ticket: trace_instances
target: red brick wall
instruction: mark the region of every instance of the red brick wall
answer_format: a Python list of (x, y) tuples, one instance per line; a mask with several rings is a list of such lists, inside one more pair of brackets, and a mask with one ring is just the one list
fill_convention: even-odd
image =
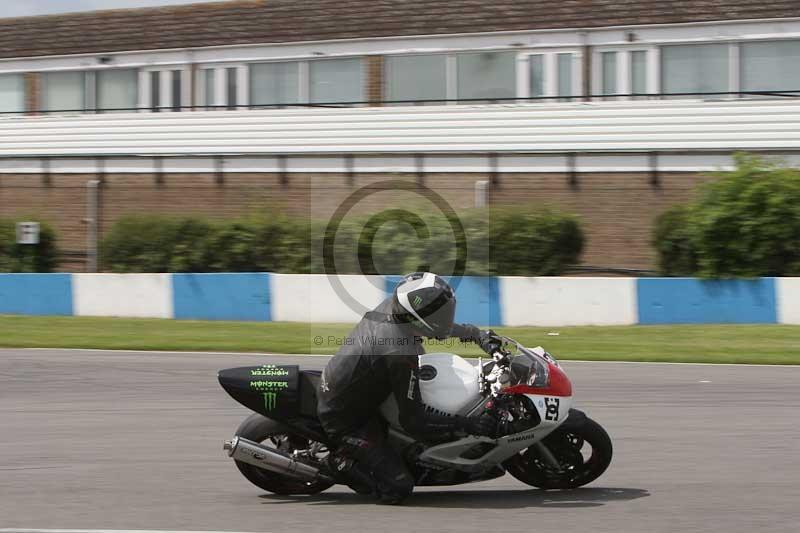
[(38, 73), (26, 73), (24, 77), (25, 91), (25, 103), (26, 111), (30, 114), (34, 114), (37, 110), (41, 109), (41, 75)]
[[(490, 189), (489, 198), (493, 205), (524, 204), (532, 208), (554, 207), (580, 216), (587, 234), (583, 263), (591, 266), (652, 269), (655, 258), (650, 242), (653, 220), (663, 209), (692, 197), (694, 188), (706, 178), (696, 173), (662, 173), (660, 187), (650, 185), (650, 175), (643, 173), (579, 174), (577, 187), (571, 186), (565, 173), (501, 174), (497, 185)], [(108, 174), (101, 192), (101, 233), (106, 231), (120, 216), (131, 213), (194, 214), (217, 218), (229, 218), (261, 210), (327, 219), (354, 191), (394, 178), (415, 184), (419, 178), (413, 173), (306, 174), (290, 173), (284, 185), (279, 174), (224, 174), (224, 182), (218, 185), (215, 174), (164, 174), (162, 184), (157, 184), (152, 174)], [(71, 251), (85, 251), (86, 183), (97, 175), (52, 174), (49, 186), (37, 175), (0, 174), (0, 219), (40, 216), (54, 224), (59, 233), (61, 249)], [(457, 210), (473, 207), (475, 181), (488, 179), (487, 175), (474, 173), (434, 173), (424, 175), (424, 184), (443, 197)], [(356, 213), (400, 206), (409, 209), (432, 209), (425, 199), (413, 191), (376, 193), (353, 208)], [(65, 268), (81, 270), (81, 263), (71, 262)]]
[(380, 105), (377, 103), (385, 100), (384, 93), (385, 93), (384, 84), (384, 56), (366, 56), (366, 62), (367, 66), (366, 89), (367, 100), (373, 105)]

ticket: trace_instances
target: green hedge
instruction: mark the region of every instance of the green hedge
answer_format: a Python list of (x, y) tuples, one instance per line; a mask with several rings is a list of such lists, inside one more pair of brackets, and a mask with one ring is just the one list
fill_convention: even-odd
[[(52, 272), (58, 265), (58, 253), (56, 245), (56, 236), (52, 227), (40, 220), (40, 243), (35, 245), (22, 245), (16, 243), (16, 221), (0, 219), (0, 271), (5, 273), (14, 272)], [(25, 221), (37, 221), (34, 217)]]
[(737, 154), (735, 170), (719, 174), (718, 179), (704, 186), (697, 200), (669, 211), (658, 219), (654, 234), (654, 244), (658, 252), (660, 269), (663, 275), (695, 275), (714, 278), (800, 275), (800, 171), (750, 155)]
[[(557, 275), (579, 262), (584, 240), (582, 229), (576, 217), (552, 211), (527, 212), (520, 208), (489, 209), (462, 212), (454, 222), (442, 215), (414, 214), (407, 210), (391, 210), (346, 220), (336, 227), (323, 222), (283, 216), (263, 216), (216, 222), (194, 217), (128, 216), (115, 223), (102, 243), (101, 254), (104, 269), (116, 272), (222, 272), (263, 271), (293, 273), (326, 273), (325, 256), (338, 273), (401, 273), (419, 270), (428, 270), (447, 273), (454, 272), (461, 251), (466, 250), (465, 275)], [(462, 227), (463, 233), (453, 230)]]
[(688, 206), (678, 205), (661, 214), (656, 221), (653, 242), (658, 254), (659, 269), (660, 275), (671, 276), (694, 276), (698, 270), (697, 252), (690, 229), (690, 218), (691, 210)]

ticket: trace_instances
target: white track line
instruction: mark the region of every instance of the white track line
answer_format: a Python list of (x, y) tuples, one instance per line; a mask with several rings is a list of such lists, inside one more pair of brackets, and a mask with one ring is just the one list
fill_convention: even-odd
[[(246, 352), (218, 352), (196, 351), (167, 351), (145, 350), (107, 349), (48, 348), (10, 348), (0, 347), (0, 351), (16, 351), (29, 352), (42, 351), (102, 353), (125, 354), (150, 354), (155, 355), (164, 354), (175, 355), (240, 356), (269, 357), (297, 357), (301, 358), (316, 357), (332, 357), (331, 355), (317, 354), (293, 354)], [(568, 364), (575, 363), (604, 364), (655, 365), (721, 366), (779, 368), (800, 368), (800, 365), (782, 364), (715, 363), (701, 362), (667, 362), (645, 361), (582, 360), (566, 359), (559, 359), (560, 362)], [(467, 358), (476, 360), (477, 356), (468, 356)], [(0, 533), (6, 533), (1, 528)], [(195, 532), (183, 532), (187, 533), (197, 533)]]
[(0, 533), (247, 533), (245, 532), (201, 531), (188, 531), (178, 530), (174, 531), (166, 530), (124, 530), (102, 529), (35, 529), (13, 528), (2, 528)]

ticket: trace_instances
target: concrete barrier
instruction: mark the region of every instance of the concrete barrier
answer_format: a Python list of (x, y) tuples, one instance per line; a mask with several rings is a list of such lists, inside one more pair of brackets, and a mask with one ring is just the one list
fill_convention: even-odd
[(72, 285), (73, 314), (77, 316), (109, 316), (128, 317), (173, 318), (172, 276), (168, 274), (72, 274)]
[(800, 278), (776, 278), (776, 296), (777, 300), (776, 304), (778, 317), (778, 322), (784, 324), (800, 324)]
[[(278, 321), (320, 323), (353, 323), (391, 294), (401, 276), (340, 276), (251, 273), (214, 273), (204, 274), (0, 274), (0, 314), (144, 317), (211, 320)], [(484, 277), (465, 277), (451, 282), (455, 287), (458, 302), (456, 321), (484, 326), (546, 326), (723, 323), (773, 323), (800, 324), (800, 278), (763, 278), (752, 280), (707, 281), (690, 278)]]
[(271, 321), (270, 275), (266, 273), (210, 273), (208, 274), (172, 274), (174, 301), (174, 318), (179, 319), (252, 321)]
[(500, 292), (503, 305), (503, 324), (509, 326), (627, 325), (637, 323), (636, 292), (635, 280), (631, 278), (509, 277), (500, 277)]
[(380, 276), (341, 275), (337, 276), (317, 275), (272, 274), (271, 278), (272, 310), (272, 320), (279, 321), (346, 323), (358, 322), (366, 310), (374, 308), (385, 298), (385, 280)]
[(774, 278), (763, 278), (752, 280), (701, 280), (690, 278), (654, 278), (652, 279), (639, 279), (637, 289), (640, 324), (747, 323), (777, 323), (775, 283)]
[(0, 314), (41, 315), (61, 315), (68, 316), (73, 314), (72, 278), (71, 274), (0, 274)]

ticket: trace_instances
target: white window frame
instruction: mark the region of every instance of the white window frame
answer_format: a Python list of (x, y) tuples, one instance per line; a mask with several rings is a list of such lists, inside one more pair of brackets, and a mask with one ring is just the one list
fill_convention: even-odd
[[(680, 41), (655, 44), (656, 53), (657, 81), (656, 90), (651, 92), (663, 93), (663, 86), (661, 78), (662, 67), (661, 50), (663, 47), (676, 46), (690, 46), (694, 45), (699, 46), (705, 45), (720, 44), (728, 46), (728, 74), (727, 91), (732, 92), (738, 92), (740, 85), (740, 58), (739, 41), (728, 40), (722, 41), (707, 39), (709, 40)], [(709, 98), (714, 99), (735, 98), (738, 96), (733, 94), (723, 95), (710, 96)], [(692, 98), (705, 98), (707, 97), (698, 95)]]
[(555, 99), (560, 98), (558, 91), (558, 54), (573, 54), (572, 71), (572, 97), (585, 97), (583, 90), (583, 51), (578, 48), (570, 47), (568, 48), (544, 48), (519, 52), (517, 58), (517, 97), (525, 99), (531, 97), (530, 86), (530, 56), (543, 56), (544, 72), (544, 99), (531, 100), (531, 102), (550, 102), (549, 98)]
[(193, 82), (192, 77), (192, 64), (176, 64), (174, 65), (161, 65), (157, 67), (144, 67), (139, 70), (139, 104), (140, 112), (151, 112), (152, 98), (150, 88), (151, 82), (150, 77), (152, 72), (159, 72), (159, 102), (160, 112), (172, 112), (173, 103), (172, 99), (172, 71), (181, 71), (181, 101), (179, 105), (185, 107), (180, 111), (189, 111), (188, 107), (191, 103), (192, 89)]
[[(572, 95), (576, 97), (583, 97), (583, 53), (581, 49), (573, 47), (568, 48), (553, 48), (531, 49), (516, 52), (516, 97), (523, 99), (530, 98), (530, 77), (529, 62), (531, 56), (544, 56), (544, 98), (558, 98), (557, 54), (568, 53), (573, 54)], [(492, 52), (508, 52), (513, 50), (498, 48), (499, 49), (482, 50), (434, 51), (426, 53), (400, 54), (387, 54), (387, 57), (442, 55), (446, 57), (445, 65), (446, 71), (446, 96), (449, 105), (457, 105), (459, 96), (458, 91), (458, 76), (457, 55), (467, 53)], [(536, 101), (550, 101), (545, 99)]]
[[(764, 38), (741, 40), (731, 44), (731, 48), (729, 51), (729, 57), (731, 61), (729, 68), (731, 75), (730, 85), (732, 91), (743, 91), (743, 67), (741, 51), (742, 45), (754, 43), (766, 43), (786, 41), (800, 41), (800, 35), (795, 37), (773, 38)], [(738, 95), (742, 98), (752, 98), (757, 96), (751, 95)], [(733, 77), (735, 71), (735, 78)]]
[[(195, 98), (196, 108), (207, 111), (209, 106), (215, 106), (224, 105), (219, 102), (220, 93), (218, 86), (219, 75), (216, 67), (203, 67), (201, 66), (196, 68), (195, 75)], [(206, 98), (206, 80), (209, 72), (214, 73), (214, 102), (208, 102)], [(212, 108), (215, 110), (218, 108)]]
[[(297, 98), (297, 104), (309, 104), (310, 88), (309, 83), (310, 79), (309, 72), (309, 61), (306, 59), (280, 59), (282, 60), (264, 61), (257, 61), (246, 63), (245, 68), (247, 74), (245, 91), (247, 94), (248, 101), (252, 101), (250, 90), (250, 68), (257, 65), (281, 63), (295, 63), (298, 65), (297, 72), (297, 85), (298, 89)], [(280, 104), (285, 104), (285, 102), (280, 102)], [(255, 104), (252, 105), (259, 107)]]
[(27, 112), (28, 98), (28, 87), (24, 72), (0, 72), (0, 76), (18, 76), (21, 82), (22, 94), (21, 92), (22, 100), (22, 104), (21, 109), (17, 112), (10, 111), (0, 114), (0, 118), (5, 117), (14, 117), (25, 114)]
[[(419, 57), (440, 56), (444, 57), (445, 69), (445, 94), (444, 98), (449, 101), (446, 104), (453, 104), (449, 100), (455, 100), (457, 91), (457, 65), (456, 54), (445, 51), (440, 52), (414, 53), (398, 53), (388, 54), (384, 56), (383, 76), (384, 84), (388, 84), (388, 78), (389, 58), (410, 57)], [(385, 85), (385, 96), (388, 95), (388, 85)], [(369, 73), (365, 71), (367, 77)], [(368, 81), (365, 75), (365, 81)], [(445, 101), (440, 103), (444, 105)]]
[[(616, 86), (618, 94), (630, 94), (632, 90), (632, 52), (646, 52), (646, 93), (660, 93), (660, 55), (658, 46), (652, 45), (628, 45), (626, 46), (597, 46), (592, 52), (591, 74), (592, 78), (591, 89), (593, 95), (602, 95), (603, 87), (602, 54), (606, 52), (616, 52)], [(606, 97), (611, 100), (630, 100), (632, 97)]]
[[(365, 81), (369, 73), (366, 63), (367, 55), (349, 55), (347, 56), (328, 56), (309, 58), (285, 58), (261, 61), (253, 61), (234, 65), (240, 67), (238, 92), (240, 104), (250, 105), (250, 81), (249, 77), (250, 67), (254, 65), (276, 63), (298, 63), (298, 85), (297, 104), (310, 104), (310, 62), (315, 61), (320, 61), (340, 59), (360, 59), (362, 63), (362, 73)], [(219, 78), (225, 75), (224, 69), (233, 65), (227, 64), (219, 67), (222, 73), (218, 75), (216, 88), (220, 91)], [(423, 54), (396, 54), (400, 55), (425, 55)], [(222, 102), (222, 106), (227, 102), (227, 98)], [(200, 68), (209, 68), (207, 65)]]
[[(737, 93), (741, 91), (742, 83), (741, 54), (740, 43), (739, 41), (729, 42), (728, 58), (729, 60), (729, 73), (728, 90), (732, 92)], [(730, 94), (728, 98), (740, 98), (744, 96), (739, 94)]]
[[(97, 90), (98, 74), (109, 71), (120, 70), (132, 70), (137, 71), (138, 76), (137, 83), (137, 90), (139, 94), (137, 106), (141, 107), (142, 77), (141, 70), (134, 67), (110, 67), (106, 68), (90, 68), (38, 71), (41, 80), (42, 86), (39, 99), (39, 107), (47, 107), (45, 92), (48, 74), (69, 73), (80, 73), (83, 77), (83, 110), (62, 111), (72, 113), (101, 113), (105, 111), (98, 108), (98, 94)], [(127, 111), (128, 112), (135, 112), (135, 110)], [(60, 110), (54, 110), (56, 113)]]
[(368, 82), (369, 70), (367, 59), (368, 55), (352, 55), (350, 56), (326, 56), (310, 58), (302, 62), (299, 68), (299, 73), (301, 85), (300, 92), (305, 99), (299, 101), (305, 104), (310, 103), (311, 88), (310, 69), (311, 71), (310, 63), (317, 61), (334, 60), (357, 59), (361, 61), (362, 89), (362, 101), (366, 102), (368, 99), (366, 84)]

